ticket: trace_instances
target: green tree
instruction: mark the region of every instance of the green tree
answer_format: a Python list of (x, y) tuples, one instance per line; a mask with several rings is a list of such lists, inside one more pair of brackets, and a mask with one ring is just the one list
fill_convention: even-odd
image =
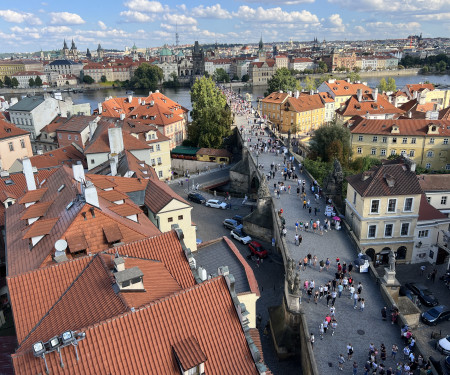
[(439, 61), (436, 65), (436, 69), (440, 72), (444, 72), (447, 68), (447, 63), (444, 61), (443, 60)]
[(4, 85), (7, 87), (11, 87), (11, 78), (9, 76), (5, 76), (4, 79)]
[(387, 83), (387, 91), (394, 92), (396, 91), (396, 82), (394, 78), (390, 77), (389, 76)]
[(203, 147), (218, 148), (222, 146), (225, 137), (229, 136), (231, 133), (232, 115), (225, 96), (216, 86), (214, 82), (211, 78), (202, 77), (201, 79), (197, 79), (191, 89), (191, 100), (193, 109), (191, 113), (193, 121), (188, 128), (188, 138), (192, 144), (198, 147)]
[(308, 75), (305, 79), (304, 84), (304, 89), (307, 91), (316, 90), (317, 86), (316, 81), (315, 79), (309, 76)]
[(235, 74), (232, 79), (232, 81), (239, 81), (239, 77)]
[(388, 86), (385, 78), (382, 78), (379, 82), (378, 88), (381, 93), (388, 91)]
[(37, 76), (35, 80), (35, 86), (37, 87), (41, 87), (43, 83), (41, 78), (39, 77), (41, 76)]
[(351, 154), (350, 141), (350, 132), (348, 128), (338, 125), (334, 123), (333, 125), (323, 126), (316, 130), (310, 142), (310, 151), (313, 156), (327, 162), (332, 161), (336, 156), (343, 166), (348, 164), (348, 160)]
[(0, 78), (0, 88), (3, 88), (4, 86), (4, 84), (2, 80)]
[(11, 81), (11, 86), (12, 88), (16, 88), (19, 84), (18, 80), (16, 79), (18, 78), (13, 77)]
[(324, 73), (328, 72), (328, 68), (327, 64), (323, 61), (319, 61), (318, 63), (317, 72), (320, 73)]
[(35, 81), (32, 77), (30, 78), (28, 84), (29, 82), (29, 87), (34, 87), (35, 85)]
[(361, 68), (360, 67), (356, 67), (356, 65), (353, 69), (353, 70), (355, 73), (359, 73), (361, 70)]
[(213, 79), (217, 82), (224, 82), (228, 83), (230, 80), (229, 76), (223, 68), (218, 68), (220, 69), (216, 69), (213, 75)]
[(88, 75), (84, 75), (83, 78), (83, 82), (87, 84), (91, 84), (94, 83), (94, 79), (90, 76)]
[(353, 82), (360, 81), (361, 79), (360, 75), (359, 74), (355, 72), (350, 72), (352, 73), (349, 73), (348, 77), (352, 83)]
[(269, 94), (273, 92), (279, 91), (281, 90), (285, 92), (290, 91), (299, 90), (300, 86), (299, 82), (296, 78), (292, 76), (291, 72), (286, 68), (281, 68), (276, 70), (276, 71), (272, 78), (268, 80), (268, 90)]
[(107, 79), (105, 75), (102, 75), (101, 78), (101, 82), (103, 82), (103, 83), (107, 81)]
[(248, 82), (250, 78), (248, 74), (246, 74), (242, 76), (242, 82)]
[(141, 88), (142, 89), (148, 89), (155, 90), (163, 79), (163, 72), (161, 68), (155, 65), (150, 65), (147, 63), (142, 63), (136, 70), (133, 77), (130, 81), (130, 86), (137, 89)]

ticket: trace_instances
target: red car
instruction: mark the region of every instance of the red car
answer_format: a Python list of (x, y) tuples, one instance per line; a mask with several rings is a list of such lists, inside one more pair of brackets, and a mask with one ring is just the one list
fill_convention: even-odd
[(252, 254), (257, 256), (260, 258), (266, 258), (268, 254), (267, 250), (263, 248), (261, 244), (259, 242), (255, 241), (251, 241), (248, 245), (250, 250)]

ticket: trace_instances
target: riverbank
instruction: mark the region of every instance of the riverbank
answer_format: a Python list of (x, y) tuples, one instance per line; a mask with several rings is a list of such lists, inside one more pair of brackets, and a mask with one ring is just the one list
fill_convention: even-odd
[(54, 87), (44, 88), (35, 88), (37, 87), (29, 88), (14, 88), (16, 89), (8, 88), (0, 88), (0, 95), (7, 94), (12, 96), (15, 95), (21, 95), (45, 93), (62, 92), (86, 91), (94, 91), (108, 89), (114, 89), (113, 86), (97, 84), (93, 84), (89, 85), (67, 86)]

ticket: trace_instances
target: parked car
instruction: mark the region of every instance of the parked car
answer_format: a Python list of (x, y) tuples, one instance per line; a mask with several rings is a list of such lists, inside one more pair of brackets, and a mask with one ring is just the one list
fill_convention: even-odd
[(450, 356), (447, 356), (445, 360), (445, 366), (448, 371), (450, 371)]
[(227, 208), (227, 204), (219, 200), (213, 199), (209, 199), (211, 200), (206, 201), (205, 205), (208, 207), (223, 209), (225, 209)]
[(450, 355), (450, 336), (446, 336), (446, 337), (439, 340), (437, 344), (437, 350), (446, 355)]
[(236, 220), (232, 219), (225, 219), (223, 222), (224, 227), (231, 230), (234, 229), (238, 229), (242, 228), (242, 225), (237, 222)]
[(417, 295), (419, 299), (424, 305), (429, 306), (436, 306), (438, 305), (438, 301), (436, 297), (434, 297), (434, 296), (430, 290), (422, 284), (418, 284), (413, 282), (405, 284), (406, 288), (410, 289), (413, 293)]
[(404, 286), (400, 286), (399, 293), (400, 296), (405, 296), (411, 300), (413, 300), (413, 293), (408, 289)]
[(422, 321), (426, 324), (431, 325), (435, 325), (441, 321), (445, 321), (450, 320), (450, 310), (443, 305), (439, 305), (428, 310), (421, 315)]
[(232, 219), (236, 221), (240, 224), (244, 223), (243, 222), (243, 217), (240, 215), (234, 215)]
[(202, 195), (198, 193), (193, 192), (188, 194), (188, 200), (189, 200), (196, 203), (203, 204), (207, 201), (206, 200)]
[(265, 249), (263, 247), (259, 242), (255, 241), (251, 241), (248, 245), (249, 248), (252, 254), (257, 256), (260, 258), (266, 258), (268, 254), (268, 251)]
[(244, 244), (247, 244), (252, 241), (252, 238), (245, 233), (242, 229), (233, 229), (230, 234), (231, 236), (231, 237)]

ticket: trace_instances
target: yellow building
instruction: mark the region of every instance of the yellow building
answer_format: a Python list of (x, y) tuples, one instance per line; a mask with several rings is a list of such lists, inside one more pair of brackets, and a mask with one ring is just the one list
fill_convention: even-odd
[(14, 74), (23, 71), (25, 71), (25, 66), (23, 62), (22, 61), (12, 60), (0, 60), (0, 78), (3, 82), (6, 75), (10, 77)]
[(414, 244), (414, 233), (418, 219), (422, 192), (415, 173), (415, 163), (405, 160), (404, 162), (400, 161), (389, 162), (365, 172), (347, 178), (348, 183), (346, 203), (346, 220), (351, 228), (354, 238), (362, 252), (370, 256), (376, 265), (387, 264), (391, 249), (395, 252), (397, 262), (411, 262)]
[(281, 91), (279, 92), (273, 92), (273, 93), (261, 100), (262, 106), (261, 110), (263, 117), (269, 120), (275, 126), (273, 127), (280, 131), (281, 127), (282, 119), (280, 114), (281, 112), (281, 108), (283, 104), (289, 98), (289, 94)]
[(327, 93), (334, 99), (335, 103), (335, 110), (339, 109), (350, 97), (357, 94), (358, 89), (360, 89), (362, 93), (366, 95), (372, 93), (372, 89), (364, 83), (351, 83), (349, 79), (345, 80), (339, 80), (331, 79), (324, 82), (318, 87), (318, 91)]
[(420, 104), (430, 103), (434, 103), (438, 104), (438, 110), (448, 107), (450, 104), (450, 90), (436, 90), (433, 84), (411, 84), (406, 86), (401, 90), (406, 93), (409, 99), (417, 99)]
[(197, 156), (197, 160), (202, 161), (209, 162), (213, 162), (221, 164), (228, 164), (230, 163), (232, 158), (232, 154), (228, 151), (224, 149), (201, 148), (197, 151), (196, 156)]
[(414, 161), (417, 165), (430, 170), (450, 170), (450, 148), (449, 144), (450, 134), (450, 120), (403, 119), (393, 120), (374, 120), (360, 117), (354, 121), (349, 121), (351, 134), (351, 144), (353, 156), (360, 157), (369, 156), (384, 159), (391, 155), (399, 155), (406, 156)]
[(21, 160), (26, 157), (31, 157), (33, 154), (30, 139), (30, 133), (4, 120), (0, 119), (0, 170), (8, 171), (17, 159)]
[(288, 97), (287, 99), (282, 105), (281, 115), (282, 119), (281, 132), (286, 133), (291, 129), (291, 133), (296, 135), (300, 133), (305, 134), (317, 129), (326, 122), (325, 115), (325, 106), (319, 94), (313, 94), (313, 95), (301, 93), (299, 96), (297, 92), (294, 97)]

